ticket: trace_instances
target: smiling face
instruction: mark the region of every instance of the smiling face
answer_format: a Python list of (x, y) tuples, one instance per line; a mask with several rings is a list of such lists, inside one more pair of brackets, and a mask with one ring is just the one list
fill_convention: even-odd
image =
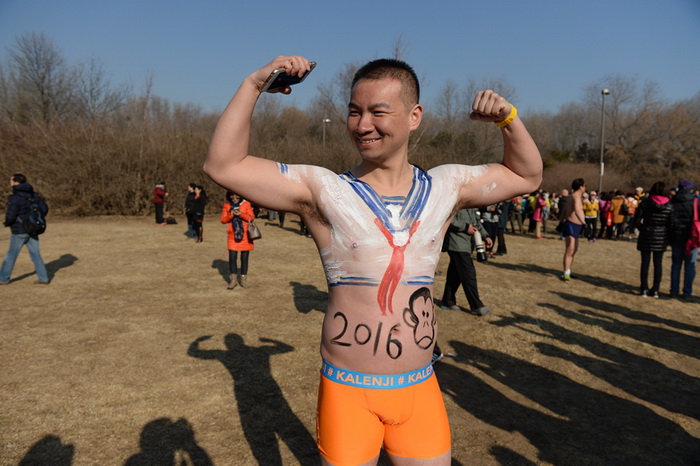
[(357, 82), (353, 88), (348, 110), (347, 126), (348, 134), (364, 160), (381, 161), (391, 159), (398, 156), (407, 157), (408, 151), (408, 140), (411, 132), (419, 126), (422, 116), (422, 107), (417, 104), (411, 105), (407, 103), (402, 92), (402, 86), (400, 81), (389, 78), (380, 79), (364, 79)]

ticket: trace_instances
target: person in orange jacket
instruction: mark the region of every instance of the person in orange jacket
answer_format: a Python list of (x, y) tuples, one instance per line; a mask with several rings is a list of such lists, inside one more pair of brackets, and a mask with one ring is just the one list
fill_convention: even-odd
[(626, 224), (625, 222), (627, 213), (626, 204), (626, 197), (620, 190), (615, 191), (615, 195), (611, 201), (611, 210), (613, 214), (613, 239), (618, 239), (622, 236)]
[[(226, 289), (232, 290), (239, 284), (244, 288), (248, 288), (247, 276), (248, 272), (249, 256), (250, 251), (254, 250), (254, 243), (248, 238), (248, 230), (250, 222), (255, 219), (252, 205), (237, 194), (230, 191), (226, 194), (227, 203), (226, 201), (223, 206), (220, 221), (223, 224), (227, 224), (227, 245), (229, 252), (229, 259), (230, 281)], [(238, 252), (240, 252), (240, 269), (238, 266)]]

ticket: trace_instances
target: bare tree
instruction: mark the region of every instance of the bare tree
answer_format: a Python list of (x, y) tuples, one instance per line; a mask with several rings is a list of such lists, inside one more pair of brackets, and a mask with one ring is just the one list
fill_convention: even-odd
[(77, 96), (80, 103), (79, 111), (79, 115), (89, 123), (93, 124), (119, 111), (126, 101), (128, 94), (128, 89), (124, 86), (114, 89), (111, 83), (107, 78), (101, 61), (95, 58), (93, 58), (79, 66), (77, 88)]
[(10, 51), (10, 77), (12, 94), (11, 98), (14, 102), (13, 120), (36, 119), (48, 124), (65, 119), (70, 116), (74, 109), (74, 100), (76, 76), (75, 70), (69, 68), (65, 63), (63, 56), (48, 38), (42, 34), (31, 33), (19, 37), (15, 45)]
[(392, 49), (392, 56), (394, 59), (406, 61), (406, 58), (408, 54), (409, 48), (407, 43), (403, 36), (403, 34), (399, 34), (399, 35), (394, 42)]
[(453, 80), (448, 80), (443, 87), (435, 105), (435, 115), (443, 120), (444, 131), (454, 132), (458, 131), (460, 116), (463, 112), (463, 104), (457, 84)]
[[(224, 193), (203, 175), (201, 165), (218, 115), (205, 113), (198, 106), (174, 104), (154, 94), (153, 76), (148, 73), (140, 93), (112, 85), (99, 60), (94, 59), (70, 68), (53, 45), (42, 35), (21, 36), (7, 61), (0, 64), (0, 167), (4, 172), (24, 171), (31, 174), (34, 183), (51, 203), (53, 211), (69, 215), (120, 214), (147, 214), (152, 208), (151, 196), (154, 183), (165, 179), (170, 187), (169, 204), (176, 214), (184, 199), (186, 185), (192, 181), (204, 185), (213, 200)], [(700, 93), (679, 103), (662, 101), (655, 83), (639, 84), (636, 78), (614, 75), (589, 85), (581, 100), (564, 105), (558, 113), (521, 114), (546, 161), (545, 186), (558, 187), (574, 175), (595, 176), (600, 148), (601, 88), (613, 91), (606, 99), (606, 180), (621, 190), (663, 179), (672, 184), (681, 178), (700, 180)], [(347, 64), (328, 82), (321, 84), (310, 106), (302, 111), (280, 99), (263, 96), (255, 110), (250, 153), (293, 163), (321, 165), (339, 173), (357, 164), (357, 153), (348, 141), (345, 126), (351, 81), (359, 65)], [(473, 78), (465, 84), (446, 82), (432, 112), (426, 111), (420, 129), (410, 136), (409, 160), (426, 169), (445, 163), (476, 164), (501, 160), (502, 142), (498, 127), (468, 120), (474, 93), (490, 87), (518, 106), (516, 90), (501, 78)], [(407, 48), (400, 37), (393, 49), (394, 57), (403, 58)], [(219, 209), (215, 201), (209, 208)]]

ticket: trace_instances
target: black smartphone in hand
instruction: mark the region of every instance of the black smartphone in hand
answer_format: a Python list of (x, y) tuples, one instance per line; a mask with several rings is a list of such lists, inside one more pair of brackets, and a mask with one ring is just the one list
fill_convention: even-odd
[(283, 68), (273, 70), (261, 89), (261, 92), (269, 91), (294, 85), (303, 81), (309, 75), (316, 65), (316, 62), (311, 61), (310, 63), (310, 70), (304, 73), (304, 75), (300, 77), (295, 75), (293, 76), (288, 75)]

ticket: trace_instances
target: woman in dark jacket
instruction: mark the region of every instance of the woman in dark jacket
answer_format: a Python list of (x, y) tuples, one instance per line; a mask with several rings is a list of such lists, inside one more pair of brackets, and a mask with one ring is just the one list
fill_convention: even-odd
[[(641, 254), (640, 287), (642, 297), (652, 296), (658, 298), (658, 292), (662, 276), (662, 261), (663, 255), (669, 243), (670, 222), (672, 209), (669, 198), (665, 196), (665, 184), (661, 182), (656, 182), (649, 191), (649, 195), (642, 201), (635, 214), (635, 224), (640, 233), (638, 238), (637, 247)], [(648, 276), (652, 255), (654, 267), (653, 284), (652, 288), (648, 288)]]
[(195, 228), (197, 236), (196, 242), (198, 243), (203, 241), (203, 222), (207, 200), (207, 196), (202, 186), (198, 185), (194, 189), (195, 195), (192, 204), (192, 211), (194, 215), (195, 224)]

